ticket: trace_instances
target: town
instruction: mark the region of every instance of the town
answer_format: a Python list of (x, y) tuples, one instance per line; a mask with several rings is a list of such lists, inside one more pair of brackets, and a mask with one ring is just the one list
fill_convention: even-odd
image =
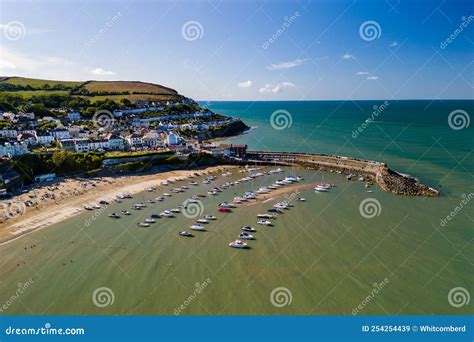
[[(102, 152), (109, 151), (148, 151), (168, 149), (179, 151), (185, 149), (193, 143), (213, 137), (212, 132), (217, 132), (218, 137), (226, 134), (218, 134), (236, 123), (242, 123), (239, 119), (216, 114), (209, 110), (201, 108), (192, 100), (186, 98), (178, 102), (155, 102), (140, 100), (136, 101), (131, 107), (112, 110), (98, 110), (91, 119), (84, 117), (80, 111), (69, 111), (59, 108), (50, 111), (60, 114), (61, 118), (50, 116), (41, 117), (31, 112), (14, 112), (10, 111), (0, 112), (0, 157), (12, 157), (34, 152), (42, 152), (47, 153), (59, 149), (78, 153), (94, 151)], [(175, 114), (164, 114), (171, 108), (184, 105), (195, 110), (191, 112), (180, 111)]]

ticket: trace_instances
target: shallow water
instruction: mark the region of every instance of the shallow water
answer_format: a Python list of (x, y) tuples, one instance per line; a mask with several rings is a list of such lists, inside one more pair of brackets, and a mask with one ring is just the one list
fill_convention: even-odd
[[(448, 299), (449, 291), (460, 286), (472, 295), (474, 280), (473, 218), (472, 201), (461, 204), (473, 190), (472, 126), (458, 131), (451, 129), (446, 121), (449, 112), (460, 107), (473, 114), (473, 101), (447, 101), (443, 102), (411, 101), (390, 104), (384, 112), (355, 139), (351, 134), (369, 115), (374, 102), (340, 103), (328, 101), (305, 103), (270, 102), (266, 103), (211, 103), (212, 110), (241, 117), (255, 130), (228, 141), (246, 143), (253, 149), (331, 153), (384, 161), (396, 170), (414, 175), (427, 184), (442, 187), (442, 196), (438, 198), (418, 198), (398, 196), (383, 192), (375, 185), (368, 194), (363, 182), (348, 182), (343, 175), (288, 168), (284, 172), (303, 176), (308, 184), (326, 180), (338, 185), (328, 193), (316, 193), (312, 190), (300, 191), (307, 202), (294, 202), (295, 206), (278, 217), (274, 227), (258, 227), (250, 250), (235, 250), (226, 245), (236, 238), (242, 225), (256, 225), (256, 214), (264, 211), (275, 202), (240, 207), (230, 214), (217, 213), (217, 204), (249, 189), (268, 184), (283, 175), (264, 176), (253, 182), (230, 187), (218, 196), (203, 198), (204, 214), (215, 214), (219, 219), (209, 224), (208, 232), (195, 232), (196, 238), (182, 238), (177, 233), (195, 222), (179, 214), (173, 219), (163, 218), (149, 228), (138, 228), (135, 223), (151, 214), (175, 207), (194, 193), (205, 192), (212, 186), (202, 184), (142, 211), (133, 211), (133, 215), (116, 220), (106, 217), (109, 212), (129, 209), (132, 203), (157, 196), (147, 192), (121, 204), (114, 204), (92, 221), (88, 212), (0, 247), (1, 272), (0, 303), (8, 303), (2, 314), (158, 314), (162, 315), (185, 314), (332, 314), (336, 315), (367, 314), (471, 314), (470, 306), (453, 307)], [(270, 116), (276, 109), (285, 109), (292, 114), (292, 126), (278, 132), (270, 126)], [(104, 296), (107, 306), (99, 307), (92, 301), (94, 290), (105, 286), (112, 291), (114, 300)], [(362, 217), (359, 207), (369, 197), (380, 203), (373, 218)], [(33, 282), (12, 301), (19, 283), (23, 284), (31, 278)], [(235, 172), (231, 177), (218, 177), (218, 184), (243, 176)], [(441, 220), (455, 211), (453, 218), (444, 225)]]

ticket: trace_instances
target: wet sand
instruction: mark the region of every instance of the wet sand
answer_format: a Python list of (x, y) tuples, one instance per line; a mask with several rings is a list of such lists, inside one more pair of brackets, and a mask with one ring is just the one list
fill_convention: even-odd
[[(84, 206), (96, 204), (103, 199), (110, 201), (118, 195), (128, 192), (135, 194), (143, 191), (147, 188), (153, 186), (159, 186), (162, 181), (185, 177), (197, 173), (202, 174), (217, 171), (226, 168), (221, 166), (208, 168), (204, 170), (180, 170), (148, 175), (125, 176), (117, 178), (109, 177), (104, 177), (92, 179), (67, 179), (44, 186), (32, 189), (28, 192), (2, 202), (0, 213), (3, 220), (0, 224), (0, 245), (4, 244), (37, 230), (45, 228), (53, 224), (63, 221), (84, 211)], [(31, 202), (29, 206), (25, 205), (26, 202)]]

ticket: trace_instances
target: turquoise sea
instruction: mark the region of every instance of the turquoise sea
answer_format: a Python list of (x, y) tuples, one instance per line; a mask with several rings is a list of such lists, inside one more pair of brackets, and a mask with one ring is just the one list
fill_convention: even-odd
[[(91, 221), (91, 212), (85, 212), (69, 220), (34, 233), (0, 247), (1, 272), (0, 301), (1, 314), (227, 315), (263, 314), (282, 315), (351, 315), (472, 314), (472, 303), (467, 300), (474, 294), (473, 201), (473, 127), (458, 118), (469, 120), (474, 112), (474, 101), (387, 101), (360, 101), (354, 102), (321, 101), (317, 102), (210, 102), (202, 104), (217, 112), (238, 117), (254, 128), (249, 133), (223, 141), (248, 144), (250, 149), (328, 153), (384, 161), (395, 170), (415, 176), (421, 181), (442, 190), (439, 198), (412, 198), (386, 193), (374, 186), (369, 194), (362, 181), (347, 181), (343, 175), (286, 167), (284, 173), (259, 177), (255, 181), (232, 186), (215, 196), (201, 199), (204, 214), (215, 214), (218, 219), (208, 224), (208, 232), (196, 232), (196, 238), (181, 238), (177, 233), (196, 221), (179, 214), (173, 219), (160, 219), (149, 228), (140, 228), (135, 224), (151, 214), (175, 207), (193, 194), (206, 192), (213, 186), (241, 178), (243, 174), (234, 169), (228, 177), (220, 174), (214, 184), (202, 184), (202, 177), (197, 180), (199, 185), (119, 220), (110, 219), (106, 214), (130, 208), (132, 203), (152, 198), (170, 189), (158, 186), (156, 193), (143, 192), (130, 201), (112, 205)], [(299, 191), (296, 196), (306, 197), (306, 202), (296, 202), (290, 194), (272, 197), (258, 204), (236, 208), (231, 214), (217, 213), (217, 204), (247, 190), (255, 190), (289, 174), (304, 176), (303, 183), (330, 182), (337, 186), (327, 193), (315, 193), (311, 188)], [(256, 226), (256, 215), (289, 196), (295, 205), (277, 218), (274, 228)], [(242, 225), (253, 225), (258, 231), (249, 251), (228, 248), (229, 241), (236, 239)], [(375, 212), (361, 211), (361, 204), (369, 199)], [(374, 121), (361, 127), (369, 116)]]

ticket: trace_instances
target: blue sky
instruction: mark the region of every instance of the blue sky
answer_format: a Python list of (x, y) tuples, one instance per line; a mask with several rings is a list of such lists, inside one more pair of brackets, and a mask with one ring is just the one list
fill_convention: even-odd
[[(418, 98), (441, 99), (473, 98), (474, 70), (474, 8), (472, 1), (406, 1), (402, 0), (358, 1), (236, 1), (20, 1), (0, 1), (0, 27), (2, 31), (0, 47), (0, 75), (13, 75), (66, 80), (139, 80), (159, 83), (174, 88), (183, 94), (201, 100), (297, 100), (340, 99), (409, 99)], [(452, 34), (455, 39), (445, 43)]]

